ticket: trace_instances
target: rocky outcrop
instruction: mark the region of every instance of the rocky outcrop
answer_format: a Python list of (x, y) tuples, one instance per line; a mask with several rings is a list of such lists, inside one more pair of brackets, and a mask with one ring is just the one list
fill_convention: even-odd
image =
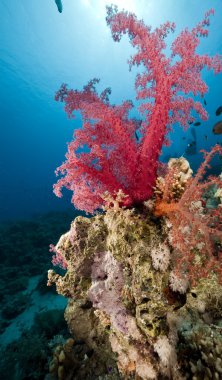
[[(69, 232), (62, 236), (56, 247), (67, 263), (67, 271), (63, 277), (52, 270), (48, 271), (49, 285), (55, 282), (58, 293), (68, 297), (69, 301), (65, 314), (70, 331), (76, 339), (83, 339), (93, 351), (94, 358), (108, 377), (110, 368), (118, 367), (119, 373), (115, 378), (162, 379), (202, 379), (205, 372), (205, 379), (221, 379), (221, 333), (222, 289), (214, 278), (202, 280), (195, 289), (190, 289), (187, 284), (181, 292), (174, 291), (172, 270), (175, 256), (168, 240), (168, 227), (164, 220), (151, 218), (149, 208), (145, 206), (139, 210), (134, 209), (110, 208), (104, 213), (91, 218), (77, 217), (72, 224)], [(211, 335), (216, 348), (211, 347), (209, 340)], [(193, 351), (192, 359), (187, 353)]]

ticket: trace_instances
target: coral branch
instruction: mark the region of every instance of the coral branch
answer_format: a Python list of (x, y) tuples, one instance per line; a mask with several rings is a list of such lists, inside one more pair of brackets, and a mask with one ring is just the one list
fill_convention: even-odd
[(194, 284), (196, 279), (206, 277), (213, 272), (217, 274), (220, 282), (222, 282), (222, 277), (221, 258), (222, 252), (217, 243), (222, 244), (222, 216), (220, 207), (210, 208), (206, 207), (203, 197), (207, 190), (213, 186), (222, 187), (222, 181), (220, 177), (211, 176), (204, 180), (204, 178), (210, 162), (215, 154), (222, 154), (222, 149), (218, 144), (209, 152), (204, 152), (204, 160), (195, 176), (191, 178), (187, 181), (185, 190), (178, 201), (173, 201), (173, 183), (175, 180), (175, 168), (170, 169), (164, 180), (159, 186), (160, 193), (157, 197), (155, 211), (155, 216), (166, 216), (169, 220), (171, 224), (172, 244), (177, 250), (177, 254), (175, 260), (175, 271), (181, 276), (188, 274), (190, 281)]
[[(55, 186), (55, 193), (61, 197), (61, 187), (65, 186), (74, 192), (72, 199), (75, 207), (91, 213), (103, 205), (103, 193), (107, 191), (113, 196), (120, 190), (127, 195), (127, 206), (138, 204), (150, 198), (153, 194), (153, 190), (156, 180), (159, 157), (163, 145), (169, 145), (167, 135), (175, 122), (179, 122), (184, 129), (189, 128), (189, 122), (193, 120), (192, 111), (196, 111), (203, 120), (207, 120), (207, 113), (200, 102), (194, 100), (190, 93), (203, 95), (207, 90), (207, 86), (201, 78), (201, 70), (205, 67), (213, 69), (216, 74), (222, 71), (222, 56), (217, 55), (213, 57), (197, 54), (196, 49), (199, 44), (199, 37), (208, 36), (209, 18), (213, 10), (208, 11), (202, 21), (190, 31), (186, 29), (182, 31), (172, 44), (172, 55), (167, 57), (164, 51), (166, 44), (164, 40), (168, 33), (175, 31), (175, 24), (167, 22), (153, 31), (133, 14), (123, 11), (119, 13), (116, 6), (107, 7), (107, 23), (110, 28), (114, 40), (119, 42), (123, 34), (128, 34), (131, 45), (137, 50), (128, 63), (131, 65), (144, 66), (144, 72), (137, 75), (135, 84), (137, 93), (137, 99), (143, 100), (138, 109), (142, 116), (140, 120), (130, 119), (128, 115), (132, 107), (132, 102), (126, 101), (119, 106), (109, 104), (110, 88), (106, 89), (99, 95), (96, 91), (97, 78), (92, 80), (81, 91), (75, 90), (68, 90), (64, 83), (56, 95), (56, 99), (65, 103), (65, 109), (69, 117), (74, 117), (74, 111), (80, 111), (83, 123), (82, 129), (74, 131), (74, 140), (69, 145), (65, 163), (56, 171), (64, 176)], [(135, 134), (139, 128), (140, 138)]]

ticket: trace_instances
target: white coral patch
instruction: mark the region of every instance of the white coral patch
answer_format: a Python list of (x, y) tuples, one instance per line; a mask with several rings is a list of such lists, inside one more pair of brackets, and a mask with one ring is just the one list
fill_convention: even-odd
[(162, 271), (166, 271), (168, 267), (170, 259), (170, 250), (167, 244), (163, 243), (160, 243), (158, 246), (153, 248), (151, 252), (152, 262), (154, 269)]
[(169, 278), (170, 284), (170, 286), (173, 291), (177, 291), (182, 294), (186, 293), (187, 290), (189, 285), (188, 279), (186, 277), (182, 278), (178, 276), (173, 272), (172, 271)]

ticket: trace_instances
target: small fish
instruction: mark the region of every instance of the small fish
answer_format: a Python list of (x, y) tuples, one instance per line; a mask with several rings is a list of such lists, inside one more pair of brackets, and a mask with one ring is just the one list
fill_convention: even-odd
[(192, 146), (196, 145), (196, 142), (194, 141), (192, 142), (187, 145), (188, 147), (192, 147)]
[(208, 136), (206, 135), (204, 136), (205, 140), (208, 140)]
[(184, 140), (187, 138), (185, 136), (181, 138)]
[(60, 14), (61, 13), (62, 13), (63, 8), (62, 3), (62, 1), (60, 0), (55, 0), (56, 6), (57, 4), (57, 8)]
[(217, 117), (218, 116), (222, 113), (222, 106), (219, 106), (216, 111), (215, 113)]
[(137, 134), (137, 131), (135, 131), (135, 136), (137, 141), (139, 141), (139, 138)]
[(207, 103), (206, 100), (204, 98), (204, 104), (206, 107)]
[(185, 150), (185, 154), (191, 156), (191, 155), (195, 155), (197, 152), (196, 147), (196, 143), (197, 142), (193, 141), (189, 143), (188, 144)]
[(222, 134), (222, 121), (217, 122), (214, 126), (213, 129), (214, 130), (212, 130), (214, 134), (219, 135), (217, 134)]
[(184, 153), (189, 156), (194, 155), (197, 153), (197, 146), (196, 148), (197, 142), (196, 130), (193, 126), (191, 129), (192, 140), (189, 140), (189, 143), (188, 143)]
[(188, 121), (188, 124), (193, 124), (193, 121)]
[(196, 122), (195, 121), (194, 126), (198, 126), (202, 123), (199, 122)]

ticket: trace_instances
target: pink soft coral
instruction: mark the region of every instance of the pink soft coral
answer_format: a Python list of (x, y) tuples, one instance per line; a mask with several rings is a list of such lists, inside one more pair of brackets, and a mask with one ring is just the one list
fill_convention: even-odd
[[(106, 90), (99, 96), (95, 90), (95, 84), (99, 81), (94, 79), (81, 91), (68, 90), (64, 84), (56, 95), (56, 99), (65, 101), (66, 105), (65, 109), (70, 117), (74, 110), (82, 110), (83, 128), (74, 132), (74, 139), (68, 146), (67, 159), (65, 163), (56, 170), (66, 175), (53, 187), (56, 195), (61, 196), (60, 188), (64, 186), (73, 191), (73, 202), (76, 207), (91, 213), (103, 203), (101, 196), (106, 190), (113, 194), (121, 188), (125, 194), (129, 194), (128, 203), (133, 203), (133, 199), (130, 195), (134, 184), (134, 174), (136, 166), (136, 141), (133, 136), (138, 123), (133, 119), (128, 119), (127, 115), (132, 106), (131, 102), (127, 101), (120, 106), (111, 106), (108, 102), (107, 97), (108, 91)], [(85, 146), (90, 150), (89, 152), (77, 151)]]
[(185, 278), (186, 276), (193, 285), (198, 278), (203, 278), (213, 273), (217, 274), (220, 282), (222, 282), (222, 269), (221, 265), (222, 245), (222, 218), (221, 207), (207, 208), (203, 197), (207, 190), (213, 186), (222, 187), (222, 181), (220, 177), (210, 176), (205, 180), (206, 171), (213, 156), (216, 154), (222, 155), (222, 149), (218, 144), (209, 152), (204, 152), (204, 160), (194, 177), (192, 177), (187, 181), (185, 190), (179, 200), (173, 201), (173, 182), (176, 174), (176, 169), (172, 167), (168, 172), (161, 184), (161, 195), (156, 199), (155, 212), (155, 216), (166, 216), (171, 224), (171, 242), (175, 250), (174, 276)]
[(52, 264), (55, 266), (59, 266), (61, 268), (65, 270), (67, 269), (67, 263), (61, 252), (52, 244), (50, 244), (49, 251), (54, 253), (53, 257), (52, 258)]
[[(144, 101), (139, 108), (144, 120), (140, 122), (128, 118), (128, 113), (133, 105), (128, 101), (119, 106), (110, 105), (108, 98), (109, 90), (105, 90), (99, 97), (95, 89), (96, 80), (91, 81), (82, 91), (70, 90), (63, 84), (55, 98), (65, 102), (65, 109), (70, 117), (74, 111), (81, 110), (83, 121), (83, 129), (74, 132), (74, 140), (68, 145), (67, 161), (56, 171), (64, 175), (55, 186), (55, 193), (60, 196), (63, 185), (74, 192), (72, 200), (75, 207), (92, 213), (103, 204), (102, 194), (108, 190), (114, 197), (120, 188), (128, 196), (125, 205), (137, 204), (151, 197), (153, 193), (153, 187), (155, 183), (159, 157), (163, 144), (168, 144), (166, 136), (170, 130), (173, 123), (178, 122), (186, 129), (193, 118), (190, 111), (194, 110), (206, 121), (207, 114), (200, 102), (195, 101), (186, 94), (190, 93), (203, 95), (207, 90), (207, 86), (201, 78), (200, 73), (203, 68), (213, 69), (216, 74), (222, 71), (222, 57), (218, 55), (212, 58), (207, 55), (200, 55), (196, 53), (196, 49), (199, 44), (199, 37), (208, 35), (206, 28), (209, 24), (209, 17), (213, 10), (209, 11), (205, 16), (203, 21), (190, 31), (184, 30), (176, 39), (172, 45), (172, 55), (168, 58), (164, 55), (165, 44), (164, 39), (170, 31), (174, 31), (175, 27), (173, 23), (168, 22), (151, 32), (151, 28), (144, 25), (143, 21), (137, 20), (136, 15), (125, 12), (118, 12), (116, 7), (107, 7), (107, 22), (111, 29), (114, 40), (119, 41), (122, 34), (128, 34), (132, 45), (137, 49), (137, 53), (130, 59), (130, 65), (143, 65), (145, 69), (142, 74), (138, 74), (136, 79), (137, 99)], [(140, 131), (140, 138), (138, 142), (135, 134), (136, 130)], [(79, 150), (87, 145), (88, 151)]]

